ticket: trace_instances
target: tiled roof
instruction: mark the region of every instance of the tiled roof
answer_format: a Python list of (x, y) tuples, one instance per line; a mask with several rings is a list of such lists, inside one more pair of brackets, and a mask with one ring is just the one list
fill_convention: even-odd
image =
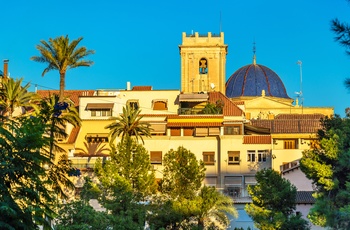
[(218, 127), (222, 126), (222, 123), (220, 122), (169, 122), (167, 125), (167, 127)]
[(78, 126), (76, 127), (74, 127), (71, 132), (67, 141), (67, 144), (71, 144), (75, 143), (77, 137), (80, 130), (80, 127)]
[(314, 204), (315, 202), (315, 198), (312, 196), (313, 192), (314, 191), (297, 191), (296, 199), (296, 203), (299, 204)]
[(322, 128), (319, 119), (277, 119), (273, 120), (251, 120), (251, 124), (255, 126), (267, 128), (269, 128), (272, 134), (285, 133), (315, 133), (320, 129)]
[[(75, 107), (79, 106), (79, 96), (93, 96), (93, 95), (95, 91), (93, 90), (65, 90), (64, 92), (64, 96), (69, 98), (69, 99), (73, 101)], [(38, 89), (37, 94), (43, 98), (46, 98), (50, 96), (50, 95), (59, 94), (59, 90), (39, 90)]]
[(275, 120), (280, 119), (285, 119), (302, 120), (321, 120), (319, 119), (326, 117), (322, 114), (278, 114), (280, 115), (276, 115)]
[(131, 89), (134, 91), (151, 91), (152, 90), (152, 86), (135, 86)]
[(180, 118), (187, 119), (196, 119), (213, 118), (223, 118), (223, 115), (219, 114), (207, 115), (179, 115), (173, 114), (169, 115), (168, 113), (168, 119), (182, 119)]
[(271, 144), (271, 136), (269, 135), (245, 135), (243, 138), (243, 144)]
[(243, 105), (246, 103), (243, 101), (232, 101), (232, 103), (234, 103), (236, 105)]
[(243, 112), (239, 107), (228, 98), (220, 92), (209, 92), (209, 102), (215, 104), (218, 100), (222, 100), (224, 104), (223, 113), (223, 115), (228, 116), (242, 116)]

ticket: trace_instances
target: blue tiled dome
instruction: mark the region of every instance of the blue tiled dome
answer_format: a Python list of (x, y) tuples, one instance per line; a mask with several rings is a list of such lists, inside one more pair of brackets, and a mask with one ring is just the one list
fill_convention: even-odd
[(262, 65), (256, 64), (251, 64), (240, 68), (234, 73), (231, 76), (226, 83), (226, 96), (229, 98), (248, 96), (254, 97), (255, 96), (262, 96), (262, 90), (266, 91), (265, 92), (265, 96), (269, 96), (290, 99), (286, 92), (285, 86), (279, 76), (273, 71), (267, 67)]

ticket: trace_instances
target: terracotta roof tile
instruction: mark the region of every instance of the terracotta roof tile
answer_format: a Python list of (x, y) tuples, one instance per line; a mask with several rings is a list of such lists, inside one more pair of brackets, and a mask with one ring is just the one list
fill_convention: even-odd
[(171, 122), (167, 124), (167, 127), (218, 127), (222, 126), (222, 123), (220, 122)]
[(223, 115), (228, 116), (241, 116), (243, 115), (243, 111), (234, 103), (228, 98), (220, 92), (209, 92), (209, 102), (215, 104), (218, 100), (222, 100), (224, 104), (223, 113)]
[(131, 89), (134, 91), (151, 91), (152, 90), (152, 86), (135, 86)]
[[(66, 97), (73, 101), (75, 107), (79, 106), (79, 96), (93, 96), (93, 95), (95, 91), (93, 90), (65, 90), (64, 95)], [(38, 89), (37, 94), (43, 98), (46, 98), (50, 96), (50, 95), (59, 94), (59, 90), (39, 90)]]
[(80, 127), (76, 126), (78, 127), (74, 127), (71, 132), (67, 141), (67, 144), (71, 144), (75, 143), (77, 137), (80, 130)]
[(319, 119), (326, 117), (322, 114), (278, 114), (280, 115), (276, 115), (275, 120), (280, 119), (284, 120), (282, 119), (304, 120), (308, 120), (312, 119), (321, 120)]
[(286, 119), (264, 120), (251, 120), (251, 124), (255, 126), (261, 127), (268, 128), (270, 129), (271, 133), (275, 134), (282, 133), (316, 133), (319, 129), (323, 128), (321, 126), (320, 120), (316, 117), (316, 119)]
[(271, 144), (271, 136), (269, 135), (245, 135), (243, 138), (243, 144)]
[(196, 119), (212, 118), (223, 118), (224, 116), (220, 114), (216, 115), (218, 114), (208, 115), (179, 115), (171, 114), (169, 115), (168, 113), (168, 119), (191, 119), (198, 118)]
[(312, 196), (313, 192), (314, 191), (297, 191), (296, 199), (296, 203), (299, 204), (314, 204), (315, 202), (315, 198)]

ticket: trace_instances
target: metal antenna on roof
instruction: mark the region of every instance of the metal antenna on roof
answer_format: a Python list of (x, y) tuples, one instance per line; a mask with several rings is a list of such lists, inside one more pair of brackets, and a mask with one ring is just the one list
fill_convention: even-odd
[(300, 73), (300, 90), (299, 92), (295, 92), (295, 94), (297, 94), (301, 101), (300, 103), (302, 107), (303, 105), (303, 99), (304, 101), (302, 90), (302, 61), (298, 60), (297, 63), (299, 65)]

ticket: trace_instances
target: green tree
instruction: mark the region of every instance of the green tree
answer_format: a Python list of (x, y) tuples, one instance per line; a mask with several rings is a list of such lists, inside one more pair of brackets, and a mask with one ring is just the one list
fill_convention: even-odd
[(128, 138), (117, 144), (117, 148), (113, 147), (110, 155), (111, 159), (104, 162), (104, 166), (100, 165), (97, 169), (97, 173), (103, 170), (111, 170), (117, 172), (119, 176), (120, 176), (130, 183), (133, 193), (137, 199), (144, 199), (148, 196), (154, 193), (156, 189), (155, 179), (155, 175), (152, 169), (148, 152), (143, 146), (144, 145), (139, 144), (134, 140), (130, 138)]
[(257, 172), (255, 176), (257, 181), (257, 185), (248, 187), (249, 194), (252, 198), (252, 203), (246, 205), (245, 209), (248, 214), (253, 220), (257, 228), (264, 230), (283, 229), (309, 229), (307, 221), (302, 219), (300, 215), (292, 214), (296, 206), (295, 202), (296, 200), (296, 187), (287, 180), (281, 177), (278, 172), (271, 169), (264, 169)]
[(35, 47), (40, 51), (40, 56), (35, 56), (31, 57), (31, 60), (38, 62), (44, 63), (48, 64), (41, 75), (44, 76), (48, 72), (52, 70), (58, 70), (60, 75), (60, 84), (59, 101), (62, 102), (64, 98), (66, 70), (84, 66), (87, 67), (92, 66), (93, 62), (89, 60), (84, 60), (87, 56), (96, 53), (92, 50), (89, 50), (85, 47), (77, 47), (83, 38), (81, 37), (75, 40), (71, 41), (68, 36), (60, 36), (56, 38), (49, 38), (48, 42), (42, 39), (40, 44)]
[(51, 157), (56, 156), (56, 153), (61, 153), (65, 151), (57, 145), (57, 138), (61, 138), (64, 139), (68, 137), (65, 128), (68, 123), (74, 126), (81, 126), (81, 120), (79, 116), (78, 112), (71, 102), (67, 99), (62, 100), (68, 106), (63, 110), (57, 107), (59, 100), (59, 96), (55, 94), (45, 98), (43, 98), (35, 108), (35, 115), (39, 117), (47, 126), (46, 133), (50, 138), (50, 147), (48, 150)]
[(23, 79), (15, 80), (11, 78), (3, 78), (1, 82), (0, 93), (0, 112), (2, 116), (12, 117), (12, 115), (15, 109), (19, 107), (34, 106), (34, 102), (36, 102), (37, 96), (36, 94), (27, 91), (30, 86), (30, 84), (28, 83), (22, 87), (22, 83)]
[(311, 221), (317, 225), (328, 227), (335, 229), (349, 229), (350, 217), (350, 164), (350, 118), (342, 118), (336, 116), (331, 118), (326, 118), (321, 121), (322, 129), (318, 131), (318, 143), (311, 149), (303, 152), (302, 158), (300, 162), (301, 169), (310, 180), (312, 180), (316, 188), (314, 195), (316, 201), (308, 216)]
[(93, 209), (89, 204), (82, 201), (76, 201), (66, 204), (62, 205), (57, 215), (55, 229), (58, 230), (88, 230), (92, 229), (97, 230), (105, 230), (112, 226), (112, 216), (107, 214), (106, 212), (100, 212)]
[(135, 140), (141, 139), (142, 143), (144, 143), (142, 136), (150, 137), (151, 135), (151, 131), (150, 124), (146, 122), (140, 120), (144, 117), (140, 115), (141, 110), (139, 109), (135, 109), (129, 106), (130, 105), (125, 105), (127, 106), (123, 107), (123, 112), (120, 116), (116, 118), (116, 121), (106, 126), (105, 128), (110, 130), (111, 142), (113, 142), (117, 137), (121, 136), (122, 141), (123, 140), (133, 136), (137, 139)]
[[(100, 182), (99, 186), (101, 193), (99, 200), (104, 208), (105, 208), (115, 217), (119, 217), (113, 222), (116, 227), (115, 229), (143, 229), (145, 224), (146, 216), (146, 208), (143, 204), (139, 202), (140, 197), (135, 194), (132, 186), (129, 180), (121, 176), (119, 172), (115, 166), (112, 161), (103, 162), (99, 159), (95, 166), (95, 170), (97, 175)], [(123, 224), (120, 223), (121, 219), (122, 219)]]
[(203, 180), (205, 176), (205, 166), (203, 160), (197, 161), (196, 156), (192, 152), (188, 150), (183, 147), (178, 147), (177, 151), (172, 149), (166, 153), (163, 159), (164, 168), (163, 173), (163, 178), (161, 183), (161, 187), (162, 193), (170, 195), (174, 199), (193, 199), (200, 188)]
[[(346, 48), (346, 52), (349, 56), (350, 54), (350, 27), (348, 23), (344, 22), (340, 22), (339, 19), (336, 18), (331, 21), (331, 29), (335, 34), (335, 41), (339, 42), (340, 44)], [(346, 88), (349, 89), (350, 89), (350, 78), (346, 78), (344, 83)]]
[(36, 229), (38, 224), (48, 224), (46, 217), (53, 217), (54, 213), (53, 209), (56, 202), (56, 195), (52, 190), (48, 189), (47, 184), (51, 182), (46, 179), (46, 171), (44, 165), (50, 163), (49, 155), (41, 151), (49, 142), (48, 138), (44, 135), (46, 126), (39, 119), (34, 117), (20, 117), (3, 123), (0, 126), (0, 214), (0, 229)]
[(215, 187), (211, 187), (203, 186), (201, 189), (197, 198), (197, 206), (198, 210), (196, 216), (199, 229), (204, 229), (210, 226), (215, 226), (215, 229), (227, 229), (230, 223), (230, 219), (228, 218), (228, 214), (233, 216), (237, 218), (238, 214), (233, 204), (233, 200), (229, 197), (217, 191)]

